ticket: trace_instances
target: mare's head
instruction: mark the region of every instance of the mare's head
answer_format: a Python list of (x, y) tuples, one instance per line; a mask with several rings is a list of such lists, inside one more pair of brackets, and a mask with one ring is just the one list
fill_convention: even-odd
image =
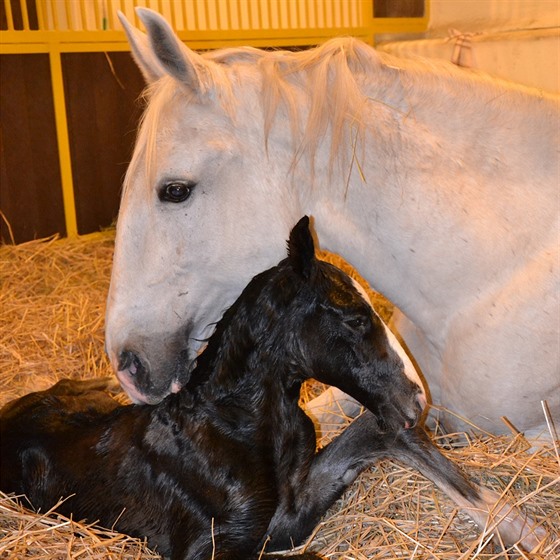
[[(292, 230), (288, 244), (288, 257), (277, 266), (258, 275), (252, 280), (218, 326), (217, 336), (210, 340), (208, 355), (220, 354), (236, 361), (240, 352), (243, 360), (257, 361), (256, 370), (272, 369), (274, 375), (289, 387), (310, 377), (339, 388), (356, 399), (373, 412), (378, 420), (380, 430), (397, 430), (415, 425), (426, 402), (424, 390), (415, 369), (401, 347), (372, 307), (363, 289), (340, 269), (315, 257), (314, 242), (309, 230), (309, 219), (304, 216)], [(235, 325), (231, 333), (222, 330), (223, 323)], [(247, 351), (263, 358), (246, 357)], [(234, 333), (242, 333), (238, 341)]]
[[(111, 284), (107, 305), (106, 350), (124, 388), (135, 402), (155, 403), (183, 385), (188, 373), (183, 364), (192, 363), (214, 324), (254, 275), (278, 262), (284, 254), (284, 243), (293, 224), (305, 213), (314, 211), (309, 204), (313, 173), (316, 180), (327, 165), (324, 155), (339, 150), (343, 138), (327, 142), (328, 131), (346, 130), (344, 119), (356, 121), (344, 102), (351, 98), (348, 62), (358, 42), (333, 43), (306, 53), (268, 52), (248, 48), (228, 49), (200, 55), (187, 48), (158, 14), (140, 7), (137, 12), (148, 34), (141, 33), (121, 17), (135, 58), (148, 83), (147, 104), (125, 181), (119, 216)], [(344, 68), (345, 88), (333, 88), (333, 68)], [(325, 95), (342, 90), (336, 101), (337, 112), (329, 109)], [(348, 174), (336, 182), (341, 197)], [(320, 114), (334, 115), (333, 122), (320, 120)]]

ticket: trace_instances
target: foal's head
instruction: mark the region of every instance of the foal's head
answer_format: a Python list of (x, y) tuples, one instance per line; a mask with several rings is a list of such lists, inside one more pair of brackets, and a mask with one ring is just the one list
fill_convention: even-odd
[(359, 401), (376, 415), (380, 430), (392, 431), (416, 425), (426, 400), (421, 382), (414, 368), (401, 347), (373, 309), (363, 289), (341, 270), (316, 258), (308, 218), (304, 216), (292, 230), (288, 244), (288, 257), (277, 266), (255, 277), (232, 308), (230, 317), (241, 317), (246, 329), (250, 329), (252, 338), (263, 350), (267, 360), (274, 360), (279, 375), (289, 376), (289, 382), (312, 378), (338, 387)]

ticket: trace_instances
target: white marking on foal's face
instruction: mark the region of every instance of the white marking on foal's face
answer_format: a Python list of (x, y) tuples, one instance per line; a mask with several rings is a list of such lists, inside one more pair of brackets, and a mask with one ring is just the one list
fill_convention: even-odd
[(372, 309), (382, 323), (391, 348), (395, 351), (402, 361), (404, 366), (404, 372), (408, 379), (420, 387), (421, 393), (419, 396), (419, 401), (424, 408), (427, 403), (426, 395), (424, 385), (415, 367), (404, 349), (395, 336), (372, 306), (371, 301), (367, 293), (364, 289), (355, 279), (351, 278), (353, 284), (356, 289)]

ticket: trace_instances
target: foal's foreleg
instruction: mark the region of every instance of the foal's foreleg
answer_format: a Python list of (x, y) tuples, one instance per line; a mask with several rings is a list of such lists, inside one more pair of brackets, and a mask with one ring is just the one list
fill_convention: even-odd
[(401, 432), (390, 451), (389, 455), (417, 469), (431, 480), (470, 516), (488, 534), (498, 533), (506, 546), (517, 544), (526, 550), (530, 551), (540, 544), (546, 535), (544, 530), (512, 504), (491, 490), (481, 487), (469, 480), (465, 475), (454, 463), (443, 456), (420, 426), (415, 430)]
[(269, 526), (270, 550), (276, 550), (301, 544), (327, 511), (361, 472), (381, 458), (388, 457), (397, 459), (417, 469), (431, 480), (474, 519), (482, 529), (489, 533), (498, 533), (506, 546), (515, 544), (527, 550), (532, 550), (542, 542), (547, 533), (518, 509), (494, 492), (469, 481), (464, 473), (441, 453), (420, 426), (412, 430), (403, 430), (397, 434), (385, 434), (381, 432), (373, 415), (367, 410), (335, 440), (316, 454), (300, 487), (293, 490), (297, 493), (293, 503), (279, 507)]
[(293, 501), (280, 504), (269, 526), (267, 533), (271, 539), (267, 548), (273, 550), (286, 549), (303, 542), (327, 511), (364, 469), (386, 454), (387, 445), (378, 427), (374, 415), (367, 410), (339, 436), (314, 456), (310, 464), (301, 467), (307, 471), (301, 475), (299, 487), (293, 489)]

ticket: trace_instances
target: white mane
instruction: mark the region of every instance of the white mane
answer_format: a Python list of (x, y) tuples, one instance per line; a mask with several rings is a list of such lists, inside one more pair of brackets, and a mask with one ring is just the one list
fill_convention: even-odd
[[(336, 38), (313, 49), (294, 52), (281, 50), (269, 51), (248, 47), (232, 48), (208, 52), (200, 58), (204, 89), (203, 95), (196, 95), (179, 86), (175, 80), (167, 76), (149, 85), (144, 94), (149, 102), (141, 121), (136, 148), (125, 182), (126, 187), (143, 154), (153, 154), (155, 147), (155, 136), (162, 108), (174, 97), (183, 96), (185, 104), (195, 99), (200, 102), (217, 100), (226, 114), (234, 121), (238, 100), (233, 93), (228, 67), (248, 65), (259, 68), (262, 79), (261, 99), (266, 143), (269, 138), (279, 111), (284, 111), (290, 123), (294, 149), (294, 164), (305, 154), (313, 171), (313, 164), (319, 143), (325, 141), (330, 143), (330, 172), (336, 162), (344, 170), (350, 159), (357, 162), (356, 153), (363, 153), (367, 126), (364, 117), (371, 102), (400, 114), (401, 118), (415, 118), (408, 97), (418, 100), (418, 94), (429, 103), (440, 97), (444, 89), (450, 100), (455, 94), (463, 105), (468, 104), (468, 90), (474, 90), (479, 95), (491, 88), (498, 96), (506, 90), (521, 93), (529, 89), (492, 78), (476, 72), (457, 68), (449, 63), (429, 61), (421, 59), (400, 59), (378, 52), (355, 38)], [(149, 177), (151, 157), (145, 157)], [(370, 92), (364, 91), (364, 85), (368, 79)], [(302, 106), (302, 95), (307, 102)], [(371, 94), (372, 87), (378, 94)]]

